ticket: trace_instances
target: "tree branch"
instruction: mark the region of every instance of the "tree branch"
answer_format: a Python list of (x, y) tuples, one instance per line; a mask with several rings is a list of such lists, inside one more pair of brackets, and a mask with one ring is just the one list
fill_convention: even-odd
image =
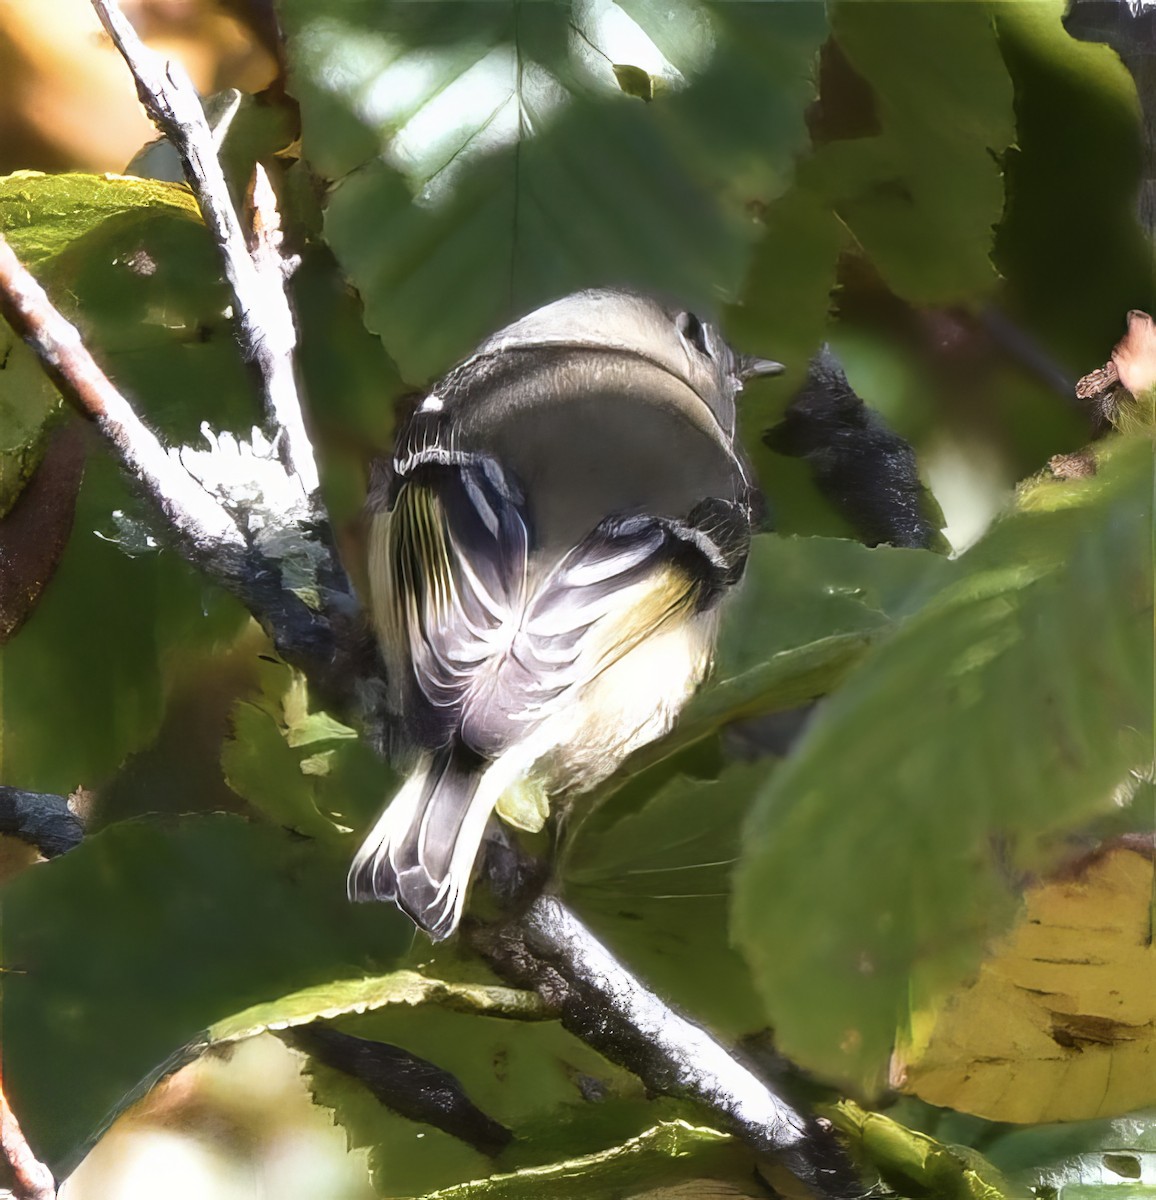
[(744, 1141), (760, 1153), (774, 1157), (817, 1196), (830, 1200), (862, 1196), (859, 1178), (827, 1123), (803, 1116), (735, 1056), (700, 1027), (684, 1018), (635, 978), (555, 895), (540, 895), (520, 919), (500, 927), (475, 923), (469, 930), (470, 941), (510, 983), (535, 989), (558, 1012), (565, 1028), (637, 1076), (653, 1092), (690, 1098), (711, 1109)]
[(91, 0), (99, 18), (131, 70), (142, 105), (178, 153), (208, 229), (217, 244), (236, 303), (236, 329), (243, 356), (257, 368), (274, 444), (287, 473), (299, 482), (304, 513), (312, 506), (319, 482), (312, 446), (304, 424), (294, 358), (298, 338), (285, 283), (295, 264), (280, 254), (280, 224), (272, 188), (263, 169), (258, 167), (252, 199), (254, 214), (252, 241), (247, 238), (233, 204), (214, 141), (197, 92), (182, 66), (145, 46), (115, 0)]
[(319, 1021), (279, 1034), (283, 1041), (331, 1068), (356, 1078), (386, 1107), (410, 1120), (427, 1124), (457, 1138), (484, 1155), (495, 1156), (513, 1140), (512, 1132), (489, 1116), (470, 1099), (459, 1080), (449, 1072), (399, 1046), (348, 1035)]
[[(0, 314), (31, 347), (66, 399), (101, 431), (159, 514), (158, 532), (176, 545), (189, 561), (236, 596), (265, 627), (284, 658), (306, 672), (328, 702), (348, 713), (363, 704), (361, 650), (352, 634), (358, 620), (352, 597), (342, 590), (343, 574), (328, 588), (317, 585), (325, 608), (317, 612), (285, 585), (282, 561), (307, 539), (301, 530), (268, 529), (265, 543), (278, 552), (275, 557), (252, 546), (237, 520), (185, 465), (185, 457), (203, 468), (208, 461), (220, 467), (225, 456), (220, 439), (209, 454), (167, 451), (93, 359), (76, 328), (59, 313), (41, 287), (0, 234)], [(250, 453), (245, 465), (261, 464), (260, 456)], [(248, 531), (251, 514), (238, 508)], [(235, 456), (240, 445), (231, 442)]]
[(0, 786), (0, 833), (14, 836), (38, 849), (45, 858), (53, 858), (71, 849), (84, 838), (84, 823), (72, 810), (67, 798), (58, 795), (25, 791), (12, 787)]
[(57, 1194), (55, 1181), (50, 1170), (35, 1157), (24, 1136), (18, 1122), (9, 1105), (0, 1079), (0, 1151), (9, 1164), (15, 1177), (14, 1200), (55, 1200)]
[(651, 1092), (691, 1098), (716, 1113), (735, 1134), (761, 1154), (771, 1155), (823, 1200), (862, 1197), (860, 1178), (828, 1123), (802, 1115), (740, 1059), (700, 1027), (681, 1016), (620, 963), (558, 896), (541, 892), (546, 871), (543, 863), (528, 857), (512, 839), (499, 830), (488, 843), (483, 875), (505, 911), (522, 914), (502, 925), (467, 919), (462, 928), (467, 940), (507, 982), (537, 991), (571, 1032), (640, 1078)]
[(148, 493), (192, 560), (199, 565), (211, 566), (223, 554), (244, 551), (246, 542), (235, 521), (165, 449), (95, 362), (76, 328), (58, 312), (31, 273), (23, 265), (0, 233), (0, 313), (37, 354), (46, 371), (74, 407), (93, 422), (114, 447), (123, 463)]

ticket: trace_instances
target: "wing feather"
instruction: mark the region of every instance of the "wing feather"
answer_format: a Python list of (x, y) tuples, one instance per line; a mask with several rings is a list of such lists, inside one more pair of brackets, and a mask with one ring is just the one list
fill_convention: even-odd
[(714, 534), (720, 518), (712, 506), (708, 522), (696, 524), (643, 515), (607, 518), (537, 582), (530, 579), (530, 521), (518, 489), (492, 459), (480, 458), (425, 465), (401, 483), (385, 527), (374, 532), (372, 563), (385, 566), (393, 594), (377, 609), (379, 632), (394, 672), (404, 675), (420, 739), (433, 748), (456, 736), (474, 752), (492, 759), (523, 738), (639, 643), (671, 621), (704, 608), (718, 590), (714, 577), (734, 569), (735, 553), (745, 557), (750, 521), (743, 515), (721, 548)]

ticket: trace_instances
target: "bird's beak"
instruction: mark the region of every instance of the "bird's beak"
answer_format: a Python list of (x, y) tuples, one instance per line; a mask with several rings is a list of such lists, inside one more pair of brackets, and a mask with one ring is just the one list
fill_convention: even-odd
[(786, 369), (784, 365), (776, 361), (764, 359), (749, 355), (740, 355), (738, 361), (738, 375), (744, 381), (760, 377), (777, 375), (783, 373)]

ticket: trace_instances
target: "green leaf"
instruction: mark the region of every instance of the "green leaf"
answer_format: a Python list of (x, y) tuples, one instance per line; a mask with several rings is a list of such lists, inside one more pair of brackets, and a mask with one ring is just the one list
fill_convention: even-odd
[(1032, 506), (1009, 516), (951, 569), (950, 582), (871, 654), (826, 705), (792, 756), (758, 797), (746, 829), (732, 917), (734, 937), (749, 960), (783, 1053), (815, 1072), (872, 1086), (880, 1080), (897, 1027), (912, 1004), (940, 993), (972, 968), (983, 940), (1009, 916), (1016, 896), (1010, 882), (1053, 861), (1058, 838), (1114, 808), (1114, 791), (1131, 769), (1152, 761), (1152, 448), (1146, 439), (1105, 443), (1097, 477), (1025, 493)]
[(260, 661), (261, 695), (235, 704), (231, 716), (231, 732), (222, 748), (221, 765), (230, 788), (269, 818), (306, 836), (333, 839), (370, 823), (398, 784), (395, 774), (352, 730), (323, 712), (310, 712), (307, 685), (302, 674), (282, 662)]
[(731, 874), (740, 850), (743, 823), (752, 800), (774, 767), (767, 761), (731, 766), (716, 780), (707, 781), (678, 777), (656, 791), (641, 808), (610, 824), (592, 818), (568, 841), (560, 868), (565, 900), (622, 961), (665, 999), (727, 1037), (754, 1032), (765, 1020), (745, 962), (729, 944), (727, 924)]
[(917, 305), (972, 301), (993, 289), (998, 277), (990, 260), (994, 229), (1004, 209), (1003, 181), (998, 156), (1016, 140), (1013, 89), (988, 5), (882, 0), (868, 5), (844, 0), (833, 8), (832, 31), (843, 53), (874, 91), (880, 136), (832, 143), (819, 152), (817, 174), (822, 177), (838, 212), (891, 290)]
[(304, 988), (379, 973), (403, 952), (412, 938), (412, 925), (389, 905), (351, 906), (344, 897), (348, 847), (329, 847), (233, 817), (211, 816), (173, 822), (125, 821), (91, 837), (69, 854), (17, 877), (4, 891), (5, 1019), (5, 1088), (34, 1150), (62, 1176), (77, 1160), (95, 1134), (165, 1068), (180, 1065), (186, 1056), (169, 1057), (215, 1023), (248, 1007)]
[(51, 297), (76, 324), (112, 379), (167, 443), (200, 443), (201, 424), (245, 433), (261, 420), (258, 397), (236, 344), (230, 314), (232, 298), (222, 278), (218, 251), (201, 222), (167, 208), (154, 208), (109, 219), (66, 248), (46, 268), (42, 281)]
[(450, 982), (426, 977), (413, 970), (398, 970), (382, 976), (327, 982), (254, 1006), (215, 1023), (208, 1031), (207, 1038), (210, 1044), (240, 1041), (267, 1031), (277, 1031), (312, 1022), (371, 1011), (393, 1004), (415, 1005), (434, 1004), (456, 1011), (524, 1020), (543, 1019), (548, 1011), (536, 993), (501, 986)]
[[(412, 5), (368, 7), (351, 0), (328, 6), (322, 18), (306, 0), (286, 4), (294, 93), (302, 104), (304, 155), (321, 174), (338, 181), (326, 211), (326, 237), (366, 301), (366, 316), (408, 377), (417, 380), (443, 370), (487, 332), (535, 304), (581, 287), (615, 282), (669, 292), (707, 307), (739, 284), (753, 232), (746, 206), (782, 192), (804, 139), (803, 110), (812, 96), (811, 63), (826, 30), (822, 5), (681, 5), (674, 22), (668, 5), (639, 0), (627, 5), (594, 7), (573, 15), (567, 5), (502, 3), (458, 6), (452, 11)], [(646, 106), (621, 91), (612, 66), (625, 60), (661, 83)], [(647, 54), (616, 54), (615, 23), (632, 26), (631, 47), (649, 47)]]
[[(755, 249), (738, 301), (726, 310), (727, 334), (740, 349), (782, 361), (787, 368), (783, 378), (770, 381), (755, 380), (745, 388), (738, 410), (745, 445), (752, 448), (760, 468), (760, 481), (775, 516), (776, 527), (786, 532), (799, 531), (849, 535), (850, 531), (828, 515), (828, 508), (807, 485), (807, 467), (799, 461), (771, 455), (762, 447), (761, 436), (781, 415), (786, 402), (804, 382), (812, 356), (824, 339), (831, 313), (839, 256), (850, 245), (850, 235), (829, 204), (821, 203), (801, 178), (786, 194), (771, 205), (764, 216), (764, 232)], [(800, 493), (812, 500), (811, 508), (802, 508)], [(825, 515), (829, 525), (819, 523)]]
[(1127, 1186), (1117, 1172), (1104, 1167), (1103, 1156), (1128, 1155), (1145, 1165), (1156, 1164), (1156, 1116), (1151, 1109), (1120, 1119), (1020, 1125), (992, 1123), (923, 1105), (911, 1099), (902, 1099), (891, 1112), (911, 1125), (928, 1118), (937, 1125), (951, 1127), (936, 1135), (983, 1146), (985, 1156), (1007, 1176), (1034, 1188), (1087, 1184), (1104, 1180)]
[(1037, 1196), (1053, 1196), (1061, 1200), (1141, 1200), (1153, 1186), (1142, 1181), (1151, 1180), (1156, 1163), (1156, 1121), (1151, 1109), (1121, 1119), (1026, 1126), (981, 1124), (987, 1157)]
[(929, 551), (895, 549), (885, 546), (870, 549), (855, 542), (831, 538), (794, 538), (763, 534), (754, 538), (743, 584), (727, 604), (712, 677), (683, 713), (671, 737), (631, 760), (635, 767), (671, 752), (739, 718), (793, 707), (830, 692), (844, 677), (873, 641), (889, 632), (895, 621), (937, 587), (949, 569), (942, 557)]
[(52, 420), (60, 413), (62, 401), (32, 351), (21, 342), (6, 323), (0, 320), (0, 520), (10, 510), (43, 457)]
[(33, 267), (47, 263), (113, 217), (139, 220), (157, 212), (199, 224), (199, 210), (187, 186), (122, 176), (78, 174), (46, 175), (38, 172), (22, 171), (0, 178), (0, 229), (26, 266)]
[[(183, 187), (118, 177), (75, 174), (49, 176), (34, 172), (20, 172), (0, 178), (0, 229), (19, 257), (28, 267), (47, 267), (62, 252), (106, 221), (119, 218), (121, 225), (138, 224), (157, 209), (186, 222), (199, 220), (198, 211), (189, 191)], [(0, 517), (10, 508), (43, 454), (46, 427), (59, 410), (60, 398), (30, 350), (22, 346), (4, 323), (0, 321)]]
[(323, 772), (316, 756), (309, 757), (294, 751), (274, 718), (251, 703), (241, 702), (234, 707), (231, 717), (232, 734), (222, 749), (222, 768), (230, 788), (269, 817), (305, 836), (326, 838), (338, 836), (342, 829), (321, 812), (318, 793), (332, 767), (331, 759), (326, 757)]
[(124, 547), (110, 513), (135, 513), (137, 503), (108, 454), (98, 447), (89, 456), (70, 539), (53, 578), (27, 622), (0, 651), (0, 777), (8, 785), (68, 794), (78, 786), (94, 788), (107, 781), (128, 754), (147, 745), (160, 727), (172, 674), (191, 654), (210, 654), (229, 645), (247, 620), (239, 604), (202, 581), (176, 554), (145, 547)]
[[(1150, 240), (1138, 221), (1137, 190), (1141, 186), (1143, 138), (1136, 82), (1111, 46), (1079, 41), (1064, 29), (1067, 0), (1038, 0), (1032, 4), (999, 3), (992, 8), (1003, 54), (1016, 87), (1017, 143), (1006, 159), (1008, 207), (997, 237), (995, 260), (1007, 283), (1000, 300), (1009, 317), (1040, 341), (1074, 378), (1101, 364), (1124, 331), (1124, 314), (1133, 307), (1152, 308), (1153, 293)], [(1021, 440), (1036, 431), (1022, 431)]]
[[(365, 469), (369, 453), (384, 454), (392, 448), (395, 405), (406, 390), (379, 338), (365, 329), (360, 301), (350, 289), (331, 253), (318, 242), (309, 242), (302, 251), (302, 263), (292, 277), (292, 299), (299, 326), (298, 354), (313, 439), (321, 470), (323, 499), (335, 531), (360, 518), (366, 490)], [(281, 194), (289, 192), (291, 184), (288, 178)], [(301, 173), (292, 181), (303, 186)]]
[[(815, 146), (800, 160), (792, 187), (759, 213), (764, 229), (736, 302), (727, 311), (727, 331), (741, 349), (779, 358), (789, 368), (784, 379), (752, 386), (742, 405), (742, 429), (780, 528), (786, 531), (838, 533), (844, 530), (807, 482), (805, 468), (761, 447), (760, 436), (780, 415), (785, 401), (802, 383), (811, 357), (829, 334), (830, 317), (839, 295), (836, 286), (868, 276), (913, 305), (976, 304), (991, 296), (999, 282), (990, 254), (1005, 202), (1000, 158), (1015, 139), (1013, 90), (987, 3), (946, 4), (931, 0), (842, 0), (829, 6), (833, 41), (823, 58), (821, 99), (810, 117)], [(855, 86), (830, 68), (839, 62)], [(871, 317), (884, 315), (876, 301)]]
[(286, 739), (288, 745), (293, 748), (311, 745), (318, 742), (351, 740), (357, 738), (357, 732), (323, 712), (308, 713), (300, 722), (293, 725), (288, 729)]
[(498, 1174), (427, 1194), (422, 1200), (540, 1200), (546, 1194), (553, 1200), (589, 1200), (593, 1197), (625, 1196), (677, 1184), (698, 1186), (693, 1195), (719, 1197), (757, 1196), (767, 1194), (751, 1178), (750, 1166), (740, 1150), (737, 1154), (733, 1137), (712, 1128), (677, 1120), (660, 1123), (625, 1142), (602, 1151), (506, 1174)]

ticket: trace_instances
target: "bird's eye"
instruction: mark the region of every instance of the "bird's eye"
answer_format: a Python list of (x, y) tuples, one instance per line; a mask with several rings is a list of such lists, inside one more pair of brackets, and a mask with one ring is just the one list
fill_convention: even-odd
[(680, 333), (686, 342), (706, 357), (712, 357), (712, 351), (708, 334), (704, 325), (694, 314), (688, 311), (680, 312), (676, 320), (676, 325)]

